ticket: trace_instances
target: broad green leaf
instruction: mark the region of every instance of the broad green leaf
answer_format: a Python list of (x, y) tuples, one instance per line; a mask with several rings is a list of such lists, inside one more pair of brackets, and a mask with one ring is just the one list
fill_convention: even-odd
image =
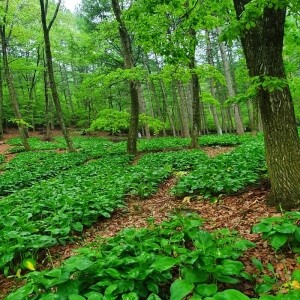
[(199, 294), (203, 296), (208, 297), (213, 295), (217, 292), (218, 288), (216, 284), (199, 284), (196, 289)]
[(172, 268), (178, 261), (178, 259), (172, 257), (158, 256), (157, 258), (150, 267), (150, 268), (154, 268), (153, 269), (161, 272), (162, 271), (168, 270)]
[(267, 233), (271, 231), (272, 227), (272, 225), (270, 224), (259, 223), (254, 225), (252, 230), (254, 234), (255, 233)]
[(75, 230), (79, 232), (82, 232), (83, 228), (83, 227), (82, 223), (78, 222), (76, 222), (76, 223), (71, 226), (75, 229), (73, 230)]
[(73, 295), (68, 296), (68, 300), (86, 300), (86, 298), (79, 295), (77, 295), (73, 294)]
[(103, 295), (97, 292), (90, 292), (86, 294), (85, 297), (87, 297), (87, 300), (101, 300), (103, 299)]
[(126, 294), (124, 294), (122, 295), (122, 299), (127, 300), (138, 300), (139, 298), (137, 294), (133, 292), (130, 293)]
[(300, 282), (300, 270), (297, 270), (293, 272), (292, 275), (292, 279), (296, 280)]
[(161, 300), (161, 299), (158, 295), (153, 293), (154, 294), (152, 294), (146, 299), (149, 300)]
[(300, 242), (300, 228), (297, 228), (295, 231), (295, 237), (298, 242)]
[(241, 262), (237, 261), (229, 260), (224, 260), (223, 265), (223, 267), (222, 274), (227, 275), (239, 275), (242, 270), (243, 270), (244, 266)]
[(267, 293), (268, 292), (272, 290), (273, 286), (273, 284), (271, 283), (263, 282), (265, 283), (258, 284), (255, 288), (255, 292), (259, 294)]
[(32, 284), (30, 283), (20, 288), (14, 292), (10, 294), (7, 298), (7, 300), (14, 300), (27, 299), (29, 294), (30, 295), (33, 292), (34, 288)]
[(104, 272), (105, 273), (116, 279), (120, 279), (121, 278), (121, 274), (117, 270), (112, 268), (107, 268), (109, 269), (105, 269)]
[(276, 232), (277, 231), (281, 233), (291, 233), (295, 232), (296, 226), (293, 224), (289, 223), (285, 223), (283, 224), (278, 226), (278, 228), (276, 228)]
[(270, 238), (270, 243), (272, 247), (276, 250), (277, 250), (283, 246), (287, 241), (288, 239), (288, 235), (282, 234), (278, 234), (278, 233), (274, 235)]
[(176, 281), (172, 283), (170, 290), (171, 294), (171, 296), (170, 300), (181, 300), (186, 296), (192, 292), (194, 288), (194, 284), (188, 282), (184, 280), (178, 279)]
[(238, 290), (230, 289), (229, 289), (222, 292), (220, 292), (214, 295), (213, 298), (215, 300), (249, 300), (251, 299), (239, 291)]

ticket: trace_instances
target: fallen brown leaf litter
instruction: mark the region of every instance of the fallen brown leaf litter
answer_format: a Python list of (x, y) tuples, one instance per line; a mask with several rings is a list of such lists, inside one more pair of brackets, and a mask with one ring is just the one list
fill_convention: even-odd
[[(158, 192), (148, 200), (143, 200), (133, 197), (128, 198), (126, 204), (126, 208), (120, 209), (114, 212), (110, 219), (101, 220), (92, 227), (86, 230), (81, 238), (78, 238), (76, 243), (54, 247), (42, 253), (39, 268), (41, 269), (59, 266), (63, 260), (74, 254), (74, 250), (91, 242), (96, 240), (100, 237), (109, 237), (113, 236), (123, 229), (129, 227), (136, 228), (147, 227), (149, 217), (154, 218), (156, 223), (169, 219), (170, 214), (181, 212), (191, 212), (198, 213), (201, 217), (205, 219), (204, 229), (210, 231), (216, 229), (225, 227), (239, 232), (241, 236), (251, 241), (256, 243), (256, 247), (250, 249), (244, 253), (240, 260), (245, 264), (245, 270), (252, 274), (258, 273), (250, 259), (254, 257), (262, 261), (265, 266), (269, 263), (273, 265), (276, 273), (277, 281), (275, 289), (279, 289), (282, 284), (290, 280), (290, 275), (297, 267), (296, 260), (294, 256), (291, 252), (277, 253), (270, 247), (266, 241), (262, 240), (260, 235), (251, 233), (251, 227), (262, 218), (278, 215), (276, 209), (266, 205), (266, 199), (269, 189), (268, 185), (263, 184), (258, 187), (250, 188), (238, 194), (222, 197), (215, 203), (211, 203), (206, 200), (195, 200), (188, 198), (178, 199), (170, 195), (169, 190), (175, 185), (177, 178), (173, 177), (161, 184)], [(0, 274), (0, 299), (17, 286), (22, 282), (6, 278)], [(233, 148), (227, 147), (221, 148), (203, 147), (209, 156), (214, 156), (231, 150)], [(253, 296), (253, 285), (246, 282), (241, 282), (236, 288), (250, 296)]]

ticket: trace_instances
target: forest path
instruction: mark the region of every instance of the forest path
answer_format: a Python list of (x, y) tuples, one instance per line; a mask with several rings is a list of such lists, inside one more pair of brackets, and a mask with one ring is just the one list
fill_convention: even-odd
[[(246, 271), (253, 274), (257, 272), (251, 261), (251, 257), (256, 257), (265, 265), (268, 263), (272, 264), (277, 274), (277, 283), (278, 288), (285, 282), (290, 281), (290, 275), (296, 267), (296, 260), (292, 253), (276, 253), (269, 247), (267, 242), (262, 240), (259, 235), (251, 233), (251, 227), (262, 218), (273, 216), (278, 214), (274, 208), (266, 206), (266, 199), (269, 189), (267, 184), (249, 188), (240, 193), (233, 195), (221, 197), (216, 203), (210, 203), (209, 201), (193, 200), (188, 197), (181, 199), (176, 198), (170, 194), (170, 189), (176, 184), (177, 178), (172, 177), (161, 185), (157, 193), (148, 199), (143, 200), (135, 197), (129, 197), (126, 202), (126, 208), (116, 210), (109, 219), (102, 219), (84, 232), (83, 236), (78, 238), (73, 244), (55, 246), (46, 251), (42, 255), (41, 261), (37, 268), (39, 270), (59, 266), (63, 260), (73, 255), (76, 249), (101, 238), (110, 237), (116, 234), (121, 230), (125, 228), (136, 228), (147, 227), (149, 223), (149, 218), (153, 219), (158, 223), (168, 219), (171, 214), (182, 212), (183, 213), (196, 213), (206, 220), (203, 226), (205, 230), (211, 231), (212, 230), (226, 227), (233, 230), (237, 230), (245, 238), (256, 243), (256, 247), (246, 251), (241, 259), (246, 267)], [(7, 279), (0, 275), (0, 291), (5, 294), (13, 287), (20, 284), (20, 282)], [(232, 147), (203, 147), (202, 149), (210, 156), (215, 156), (225, 152), (231, 151)], [(253, 285), (243, 282), (236, 288), (251, 296), (253, 295)]]

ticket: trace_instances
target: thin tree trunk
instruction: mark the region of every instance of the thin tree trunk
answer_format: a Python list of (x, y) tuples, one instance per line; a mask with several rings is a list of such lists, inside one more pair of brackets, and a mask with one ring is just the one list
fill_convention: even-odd
[[(207, 31), (206, 29), (206, 44), (207, 48), (206, 49), (207, 61), (210, 65), (214, 66), (214, 62), (213, 58), (212, 47), (208, 29)], [(222, 135), (222, 128), (221, 128), (217, 112), (216, 106), (213, 104), (211, 104), (210, 107), (211, 112), (213, 117), (214, 123), (216, 127), (217, 133), (220, 135)], [(217, 91), (216, 93), (215, 83), (213, 79), (210, 79), (209, 83), (210, 85), (210, 91), (213, 98), (216, 99)]]
[[(138, 81), (134, 80), (131, 80), (129, 84), (130, 85), (131, 105), (131, 113), (130, 124), (127, 143), (127, 150), (129, 154), (136, 155), (137, 151), (137, 137), (138, 133), (139, 113)], [(123, 51), (125, 68), (128, 69), (132, 69), (134, 66), (133, 56), (132, 53), (130, 37), (124, 22), (122, 19), (122, 15), (120, 6), (118, 0), (111, 0), (113, 11), (119, 26), (119, 33)]]
[[(145, 99), (143, 95), (142, 87), (140, 84), (138, 88), (139, 94), (140, 108), (140, 112), (145, 114), (147, 113), (146, 110), (146, 106)], [(150, 130), (149, 131), (149, 127), (146, 123), (144, 129), (147, 140), (148, 139), (152, 138), (151, 137)]]
[[(224, 68), (225, 77), (227, 85), (228, 93), (229, 97), (233, 97), (235, 96), (234, 85), (230, 69), (230, 67), (226, 52), (226, 48), (222, 42), (219, 42), (219, 46), (221, 55), (222, 61)], [(240, 113), (240, 110), (238, 104), (234, 104), (233, 106), (235, 123), (236, 123), (236, 130), (237, 134), (243, 134), (244, 132), (244, 128), (242, 120)], [(220, 34), (220, 30), (221, 29), (217, 28), (217, 33), (219, 37)]]
[[(27, 129), (24, 123), (23, 122), (22, 116), (19, 107), (19, 105), (12, 75), (10, 70), (9, 65), (7, 54), (7, 47), (6, 24), (5, 26), (6, 20), (4, 16), (3, 24), (0, 27), (0, 34), (2, 46), (2, 57), (4, 70), (4, 74), (7, 84), (10, 99), (20, 135), (23, 147), (24, 147), (25, 151), (29, 151), (30, 150), (30, 146), (27, 137)], [(8, 1), (6, 7), (6, 13), (8, 9)]]
[(52, 95), (52, 98), (56, 109), (57, 115), (58, 120), (66, 142), (68, 151), (72, 152), (76, 151), (67, 129), (64, 118), (58, 93), (54, 75), (54, 70), (53, 70), (51, 46), (50, 38), (49, 34), (52, 26), (56, 18), (61, 2), (61, 0), (59, 0), (57, 5), (56, 10), (48, 26), (47, 23), (47, 13), (48, 1), (46, 0), (46, 7), (44, 1), (45, 0), (40, 0), (41, 16), (44, 38), (46, 60), (49, 79), (49, 83)]

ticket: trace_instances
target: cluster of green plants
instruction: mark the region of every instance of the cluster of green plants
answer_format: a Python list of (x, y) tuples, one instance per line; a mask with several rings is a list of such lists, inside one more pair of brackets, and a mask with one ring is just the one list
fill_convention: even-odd
[(4, 173), (0, 174), (0, 194), (1, 196), (10, 194), (24, 188), (32, 185), (42, 180), (56, 176), (62, 172), (82, 163), (86, 161), (89, 157), (86, 154), (78, 152), (74, 153), (63, 153), (59, 154), (54, 152), (24, 152), (19, 154), (8, 163), (3, 166)]
[(276, 251), (280, 249), (285, 247), (289, 247), (292, 251), (299, 254), (300, 252), (300, 212), (295, 211), (291, 212), (286, 212), (280, 216), (276, 216), (262, 219), (259, 223), (253, 226), (253, 233), (261, 233), (263, 238), (269, 241), (270, 244)]
[(65, 261), (61, 267), (55, 269), (30, 273), (27, 277), (28, 283), (24, 286), (10, 295), (6, 300), (39, 299), (148, 299), (169, 299), (178, 300), (190, 295), (189, 299), (215, 299), (210, 297), (217, 293), (222, 284), (236, 284), (242, 279), (252, 277), (244, 271), (244, 266), (238, 259), (242, 253), (254, 244), (238, 236), (236, 232), (223, 229), (210, 233), (201, 229), (202, 219), (197, 215), (174, 215), (170, 220), (155, 226), (153, 220), (149, 220), (149, 228), (137, 229), (126, 229), (113, 238), (105, 239), (79, 250), (79, 254)]
[(266, 172), (264, 152), (263, 142), (259, 140), (254, 140), (251, 142), (242, 144), (232, 152), (223, 154), (209, 160), (198, 164), (197, 169), (189, 173), (188, 175), (181, 177), (177, 185), (173, 188), (172, 192), (177, 196), (196, 195), (202, 194), (206, 199), (217, 195), (224, 194), (234, 193), (248, 185), (256, 182), (260, 179), (262, 174)]
[(234, 134), (224, 134), (222, 135), (205, 135), (201, 136), (199, 140), (199, 144), (202, 146), (236, 146), (241, 144), (245, 142), (252, 141), (250, 140), (255, 139), (258, 137), (254, 137), (249, 134), (238, 135)]
[(176, 171), (183, 171), (192, 170), (201, 163), (208, 160), (207, 155), (201, 150), (184, 150), (180, 151), (174, 151), (159, 153), (144, 154), (138, 162), (138, 164), (127, 169), (127, 180), (124, 181), (127, 187), (129, 194), (138, 196), (142, 198), (146, 198), (155, 193), (159, 185)]
[[(48, 299), (72, 300), (117, 299), (139, 299), (156, 300), (163, 299), (180, 300), (184, 299), (199, 300), (248, 300), (253, 299), (266, 300), (299, 300), (300, 291), (291, 284), (285, 294), (271, 295), (267, 294), (272, 284), (268, 282), (270, 278), (263, 278), (264, 282), (255, 290), (260, 297), (256, 298), (251, 298), (235, 289), (237, 283), (247, 280), (255, 285), (255, 276), (245, 272), (244, 265), (238, 260), (244, 251), (256, 245), (240, 237), (237, 233), (223, 228), (210, 233), (200, 229), (203, 221), (197, 214), (171, 216), (170, 220), (157, 225), (150, 218), (148, 228), (136, 229), (127, 228), (112, 238), (102, 239), (78, 250), (78, 254), (66, 260), (60, 267), (49, 270), (35, 271), (35, 261), (29, 259), (33, 264), (26, 264), (32, 272), (25, 276), (27, 283), (7, 297), (7, 300)], [(300, 270), (293, 272), (291, 282), (300, 283)], [(254, 257), (253, 263), (263, 272), (263, 264)]]
[(5, 160), (5, 155), (1, 154), (0, 155), (0, 164), (2, 164)]
[(159, 138), (145, 139), (139, 139), (138, 142), (138, 150), (142, 152), (155, 151), (162, 151), (172, 149), (179, 149), (186, 148), (188, 147), (190, 143), (190, 139), (188, 138), (174, 137), (157, 137)]
[[(54, 140), (50, 142), (48, 141), (42, 141), (42, 139), (37, 137), (32, 137), (28, 139), (29, 144), (32, 150), (47, 150), (64, 149), (66, 148), (65, 143), (63, 139), (59, 140), (54, 139)], [(15, 147), (13, 147), (9, 149), (9, 153), (18, 153), (24, 151), (24, 147), (22, 146), (22, 142), (20, 138), (16, 137), (17, 138), (12, 138), (8, 140), (8, 144)]]
[(0, 251), (0, 269), (4, 269), (8, 272), (14, 261), (19, 262), (30, 253), (36, 253), (39, 249), (48, 247), (60, 243), (64, 243), (77, 233), (82, 231), (84, 226), (89, 226), (95, 222), (101, 217), (110, 217), (111, 212), (124, 204), (125, 188), (122, 181), (124, 167), (129, 163), (131, 157), (127, 155), (120, 155), (114, 156), (110, 155), (98, 160), (91, 161), (84, 165), (76, 167), (59, 175), (54, 179), (45, 180), (28, 188), (16, 192), (2, 199), (0, 209), (1, 222), (0, 227), (0, 236), (1, 240)]
[[(158, 137), (160, 138), (144, 139), (138, 139), (138, 150), (142, 152), (153, 151), (162, 151), (170, 149), (180, 149), (189, 147), (191, 141), (190, 138), (172, 137)], [(199, 138), (199, 146), (236, 146), (249, 141), (256, 139), (250, 135), (246, 134), (241, 136), (233, 134), (224, 134), (222, 135), (204, 135)]]

